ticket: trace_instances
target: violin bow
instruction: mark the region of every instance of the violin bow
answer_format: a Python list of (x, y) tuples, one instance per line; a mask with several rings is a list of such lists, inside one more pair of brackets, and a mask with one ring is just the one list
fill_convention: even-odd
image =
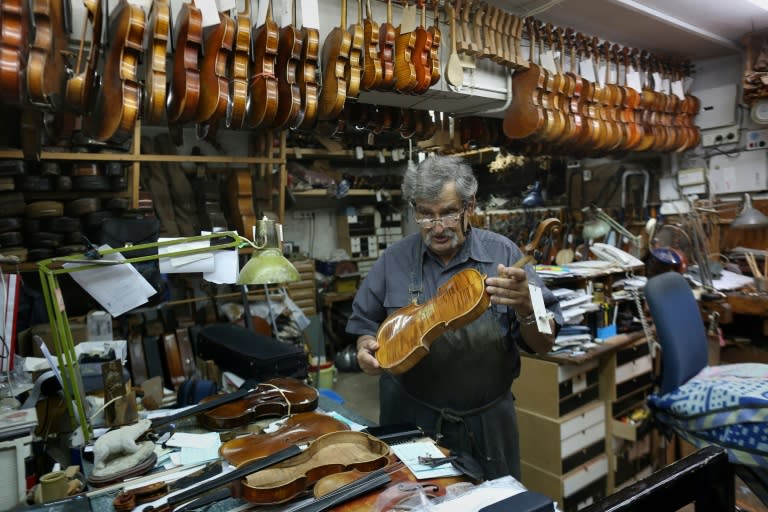
[(246, 463), (236, 469), (201, 482), (193, 487), (163, 497), (157, 500), (143, 504), (134, 509), (134, 512), (148, 512), (152, 510), (163, 509), (173, 510), (176, 506), (187, 502), (212, 490), (238, 480), (258, 471), (262, 470), (284, 461), (299, 454), (304, 450), (298, 445), (294, 444), (269, 456)]

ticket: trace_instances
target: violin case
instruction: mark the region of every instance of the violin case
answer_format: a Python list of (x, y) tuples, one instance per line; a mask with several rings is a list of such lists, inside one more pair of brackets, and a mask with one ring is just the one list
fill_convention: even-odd
[(300, 379), (306, 378), (308, 369), (308, 360), (303, 347), (265, 336), (233, 324), (212, 324), (202, 327), (198, 332), (197, 347), (198, 355), (205, 360), (213, 360), (221, 370), (230, 371), (245, 379), (251, 378), (263, 381), (278, 377), (292, 377)]

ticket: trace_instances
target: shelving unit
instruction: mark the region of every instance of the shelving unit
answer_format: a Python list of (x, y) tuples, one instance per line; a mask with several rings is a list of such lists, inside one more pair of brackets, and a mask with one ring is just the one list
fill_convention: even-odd
[[(260, 151), (268, 156), (183, 155), (173, 154), (142, 154), (141, 149), (141, 123), (137, 121), (130, 150), (125, 152), (112, 151), (98, 152), (99, 147), (94, 147), (92, 152), (76, 152), (49, 150), (41, 151), (40, 161), (51, 161), (74, 162), (82, 161), (95, 162), (116, 162), (129, 163), (127, 170), (127, 189), (113, 192), (101, 191), (88, 191), (89, 196), (100, 198), (122, 197), (130, 200), (130, 208), (138, 209), (141, 168), (141, 164), (155, 162), (208, 164), (219, 165), (225, 173), (229, 166), (252, 166), (252, 173), (254, 180), (272, 180), (270, 166), (279, 166), (276, 187), (278, 191), (276, 204), (272, 204), (268, 209), (275, 211), (281, 223), (284, 223), (285, 199), (285, 190), (287, 182), (286, 157), (286, 132), (279, 133), (279, 145), (273, 145), (274, 134), (264, 133), (266, 141), (257, 149), (251, 148), (251, 152)], [(67, 200), (82, 196), (82, 192), (74, 191), (46, 191), (44, 192), (24, 192), (25, 199), (29, 197), (39, 200)], [(20, 264), (2, 264), (2, 268), (12, 271), (34, 271), (37, 267), (34, 262), (25, 262)], [(7, 159), (24, 160), (24, 155), (20, 149), (0, 150), (0, 160)]]

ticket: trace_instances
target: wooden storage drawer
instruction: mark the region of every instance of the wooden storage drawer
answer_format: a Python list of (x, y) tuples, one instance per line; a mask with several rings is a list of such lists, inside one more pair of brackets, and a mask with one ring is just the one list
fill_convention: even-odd
[(553, 418), (557, 418), (577, 409), (598, 398), (599, 394), (599, 374), (597, 360), (578, 365), (564, 365), (530, 356), (522, 356), (521, 361), (521, 375), (513, 382), (512, 390), (516, 398), (517, 406), (527, 410)]
[(595, 401), (558, 419), (550, 418), (521, 408), (517, 409), (518, 424), (521, 442), (521, 459), (546, 471), (557, 474), (564, 474), (605, 452), (606, 427), (604, 401)]
[(607, 455), (603, 454), (564, 475), (556, 475), (523, 461), (521, 463), (522, 482), (527, 489), (541, 493), (558, 502), (560, 509), (566, 512), (574, 512), (605, 497), (606, 493), (608, 469), (608, 462)]

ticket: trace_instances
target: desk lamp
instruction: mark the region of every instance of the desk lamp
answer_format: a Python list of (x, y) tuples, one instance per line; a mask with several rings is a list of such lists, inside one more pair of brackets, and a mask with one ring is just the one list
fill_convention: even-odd
[[(81, 426), (84, 442), (89, 440), (92, 435), (90, 420), (86, 410), (85, 394), (83, 389), (79, 367), (74, 348), (74, 342), (58, 280), (59, 275), (95, 269), (103, 265), (122, 265), (175, 257), (196, 255), (224, 250), (235, 250), (243, 246), (254, 246), (253, 242), (233, 232), (218, 232), (210, 234), (109, 249), (101, 249), (83, 254), (78, 254), (47, 259), (38, 262), (38, 269), (56, 353), (62, 378), (62, 387), (69, 416), (73, 427)], [(206, 241), (210, 243), (216, 240), (216, 244), (191, 249), (185, 248), (187, 243)], [(142, 256), (131, 256), (136, 251), (144, 251), (152, 248), (154, 253)], [(161, 247), (167, 247), (170, 251), (159, 255), (157, 249)], [(105, 258), (104, 257), (118, 253), (123, 259)]]
[(591, 214), (591, 218), (585, 221), (582, 232), (583, 238), (590, 240), (601, 238), (606, 235), (612, 230), (616, 231), (619, 235), (627, 239), (631, 244), (630, 253), (634, 256), (639, 257), (641, 252), (642, 238), (630, 231), (607, 214), (601, 208), (594, 206), (590, 206), (583, 209), (584, 212)]
[(247, 327), (253, 332), (253, 321), (250, 314), (247, 296), (247, 285), (263, 285), (268, 306), (274, 337), (277, 333), (276, 321), (274, 317), (267, 284), (281, 284), (299, 281), (301, 276), (295, 267), (282, 253), (283, 234), (281, 224), (268, 219), (265, 215), (261, 220), (257, 220), (254, 227), (254, 252), (249, 260), (240, 271), (237, 280), (237, 284), (242, 285), (241, 294), (243, 301), (245, 321)]
[(758, 210), (753, 207), (750, 194), (744, 194), (744, 205), (741, 212), (732, 222), (730, 226), (733, 229), (756, 229), (768, 227), (768, 217)]

